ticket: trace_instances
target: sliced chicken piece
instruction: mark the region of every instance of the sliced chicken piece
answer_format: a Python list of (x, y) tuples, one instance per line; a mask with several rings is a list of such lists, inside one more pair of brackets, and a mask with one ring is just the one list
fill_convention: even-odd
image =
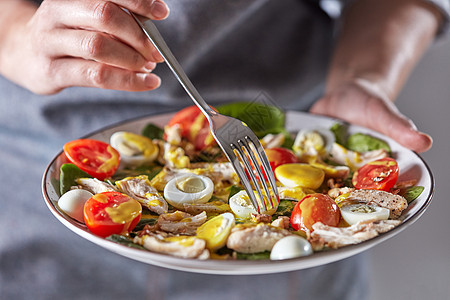
[[(197, 174), (200, 175), (204, 175), (210, 177), (214, 182), (219, 181), (228, 181), (233, 184), (239, 183), (239, 179), (233, 168), (232, 164), (229, 162), (222, 162), (218, 163), (193, 163), (190, 168), (196, 170), (195, 172), (204, 172), (204, 174)], [(181, 169), (180, 172), (184, 172)]]
[(276, 242), (282, 238), (292, 234), (287, 230), (261, 223), (256, 225), (236, 225), (233, 229), (227, 241), (227, 247), (241, 253), (256, 253), (271, 250)]
[(369, 162), (379, 159), (387, 157), (388, 155), (387, 151), (383, 149), (375, 150), (362, 153), (349, 150), (342, 146), (336, 143), (334, 143), (329, 154), (329, 159), (334, 162), (341, 165), (345, 165), (349, 166), (351, 170), (356, 170)]
[(84, 189), (89, 191), (94, 194), (96, 194), (104, 192), (117, 191), (115, 187), (107, 182), (101, 181), (95, 178), (80, 178), (76, 179), (77, 184), (81, 186)]
[(130, 196), (135, 199), (139, 202), (145, 207), (154, 212), (158, 214), (163, 214), (168, 212), (168, 205), (165, 200), (154, 187), (152, 187), (146, 175), (143, 175), (135, 177), (128, 177), (122, 180), (114, 182), (120, 191)]
[(260, 141), (262, 146), (266, 149), (280, 147), (282, 146), (285, 140), (285, 135), (282, 133), (278, 133), (280, 134), (268, 134), (263, 137)]
[(308, 159), (307, 161), (309, 164), (324, 171), (327, 178), (331, 178), (342, 179), (346, 178), (350, 172), (350, 168), (347, 166), (336, 166), (328, 164), (324, 162), (319, 158)]
[(164, 132), (166, 136), (166, 139), (167, 143), (174, 145), (180, 145), (182, 140), (182, 130), (180, 126), (181, 125), (176, 124), (172, 126), (168, 126), (168, 125), (164, 127)]
[(285, 199), (294, 200), (298, 201), (303, 199), (307, 194), (315, 193), (315, 191), (311, 189), (300, 187), (301, 186), (291, 188), (282, 186), (278, 186), (280, 187), (277, 187), (280, 199)]
[(348, 227), (334, 227), (326, 225), (320, 222), (315, 223), (313, 226), (313, 231), (310, 236), (309, 241), (316, 252), (322, 250), (326, 247), (331, 248), (339, 248), (348, 245), (357, 244), (370, 239), (390, 230), (399, 225), (402, 222), (398, 220), (383, 220), (374, 222), (372, 221), (360, 222)]
[(183, 204), (183, 210), (188, 213), (193, 214), (198, 214), (202, 212), (206, 212), (208, 214), (221, 214), (227, 212), (231, 212), (230, 206), (228, 204), (221, 201), (212, 201), (202, 204)]
[(271, 225), (275, 227), (281, 228), (284, 229), (289, 229), (290, 225), (290, 218), (286, 216), (281, 216), (276, 219), (277, 220), (272, 221)]
[(332, 198), (334, 199), (341, 195), (349, 193), (355, 190), (354, 188), (347, 187), (343, 187), (341, 188), (333, 188), (328, 191), (328, 195)]
[(207, 217), (206, 212), (203, 212), (199, 214), (194, 216), (188, 213), (180, 211), (176, 211), (173, 213), (169, 213), (160, 215), (158, 219), (157, 224), (158, 228), (163, 231), (168, 232), (175, 234), (192, 235), (196, 235), (196, 229), (206, 221)]
[(190, 163), (190, 159), (189, 158), (182, 147), (175, 146), (169, 143), (165, 143), (163, 148), (164, 152), (164, 153), (163, 157), (166, 165), (172, 168), (180, 169), (181, 168), (185, 168), (189, 167)]
[(154, 236), (144, 235), (146, 236), (138, 237), (138, 236), (134, 238), (134, 242), (141, 245), (145, 248), (149, 250), (154, 252), (161, 253), (183, 258), (188, 258), (209, 259), (209, 252), (206, 248), (206, 243), (204, 240), (191, 236), (179, 236), (169, 237), (161, 239)]
[(271, 223), (272, 221), (272, 215), (264, 214), (251, 214), (251, 218), (253, 222), (258, 223)]
[(150, 181), (151, 185), (159, 191), (163, 191), (165, 186), (169, 181), (175, 177), (180, 174), (188, 174), (190, 173), (198, 175), (202, 175), (210, 178), (213, 182), (215, 186), (215, 190), (221, 190), (223, 185), (223, 181), (227, 181), (231, 184), (239, 184), (239, 179), (232, 166), (228, 161), (227, 163), (192, 163), (189, 168), (170, 168), (166, 167), (160, 172)]
[(386, 208), (390, 210), (390, 218), (394, 219), (400, 217), (403, 210), (407, 208), (408, 204), (406, 199), (399, 195), (395, 195), (391, 193), (383, 191), (375, 190), (355, 190), (351, 191), (346, 201), (352, 202), (356, 202), (371, 203)]
[(164, 191), (165, 185), (173, 178), (175, 178), (176, 174), (176, 173), (172, 171), (168, 168), (164, 167), (159, 173), (150, 180), (150, 185), (154, 187), (156, 189), (161, 192)]

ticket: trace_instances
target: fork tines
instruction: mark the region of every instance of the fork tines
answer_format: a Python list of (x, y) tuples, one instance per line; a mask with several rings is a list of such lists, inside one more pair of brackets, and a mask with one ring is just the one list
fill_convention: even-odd
[[(278, 192), (270, 165), (263, 148), (257, 138), (253, 139), (246, 135), (243, 139), (237, 140), (237, 144), (231, 144), (231, 146), (238, 154), (239, 160), (234, 163), (236, 169), (242, 169), (242, 165), (244, 165), (246, 171), (238, 172), (238, 177), (245, 176), (251, 177), (249, 182), (246, 178), (241, 178), (241, 181), (247, 193), (253, 204), (259, 213), (263, 213), (277, 206), (279, 202)], [(266, 181), (266, 177), (269, 182), (272, 193), (270, 191)], [(252, 190), (255, 190), (258, 195), (257, 198)], [(262, 190), (264, 190), (266, 197), (264, 197)], [(262, 166), (263, 170), (259, 167)], [(268, 203), (264, 200), (267, 199)]]

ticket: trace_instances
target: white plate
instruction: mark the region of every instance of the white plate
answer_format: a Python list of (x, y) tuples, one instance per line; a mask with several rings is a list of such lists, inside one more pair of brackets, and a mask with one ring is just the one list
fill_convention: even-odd
[[(215, 274), (233, 274), (237, 275), (275, 273), (302, 269), (317, 266), (346, 258), (366, 250), (394, 236), (410, 225), (419, 218), (430, 204), (434, 188), (434, 182), (432, 174), (428, 166), (419, 155), (401, 146), (389, 138), (365, 128), (354, 126), (349, 126), (349, 133), (359, 132), (368, 133), (386, 140), (392, 148), (393, 156), (398, 160), (401, 180), (418, 179), (418, 185), (425, 187), (425, 189), (418, 199), (413, 202), (402, 215), (403, 221), (399, 226), (388, 232), (356, 245), (347, 246), (339, 249), (316, 253), (310, 256), (282, 261), (232, 261), (183, 259), (138, 249), (130, 248), (104, 239), (91, 234), (83, 224), (69, 217), (58, 208), (60, 166), (67, 161), (62, 151), (54, 158), (45, 171), (43, 178), (43, 195), (46, 203), (52, 213), (61, 223), (80, 236), (108, 250), (141, 262), (173, 269), (193, 272)], [(115, 131), (124, 130), (140, 133), (143, 127), (150, 122), (160, 126), (165, 125), (172, 114), (166, 114), (141, 118), (103, 129), (86, 137), (109, 142), (109, 138)], [(336, 121), (329, 118), (298, 112), (287, 112), (286, 128), (291, 131), (297, 131), (301, 129), (322, 127), (329, 128)]]

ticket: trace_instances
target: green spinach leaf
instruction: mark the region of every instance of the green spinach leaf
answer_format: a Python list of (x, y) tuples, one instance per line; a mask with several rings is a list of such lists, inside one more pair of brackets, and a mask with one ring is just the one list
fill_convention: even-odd
[(285, 115), (283, 111), (277, 107), (253, 102), (237, 102), (235, 103), (227, 104), (217, 107), (218, 111), (222, 114), (230, 116), (239, 119), (254, 131), (256, 135), (260, 138), (270, 133), (276, 133), (285, 132), (284, 126), (285, 124)]
[(164, 130), (156, 125), (151, 123), (149, 123), (143, 129), (141, 134), (146, 137), (152, 139), (158, 139), (162, 140), (163, 138)]
[(389, 146), (385, 141), (367, 134), (360, 133), (356, 133), (348, 137), (347, 143), (347, 148), (351, 150), (360, 152), (364, 152), (381, 149), (385, 149), (388, 153), (392, 152)]
[(253, 253), (244, 253), (236, 252), (237, 258), (237, 259), (242, 260), (266, 260), (270, 259), (270, 251), (263, 251), (265, 252)]
[(348, 126), (342, 123), (335, 123), (330, 127), (330, 131), (333, 132), (334, 135), (337, 143), (345, 147), (347, 146), (347, 134)]
[(401, 195), (407, 200), (408, 204), (410, 203), (419, 197), (422, 192), (423, 192), (424, 188), (423, 186), (414, 186), (407, 188), (403, 194)]
[(134, 243), (131, 239), (126, 237), (126, 236), (115, 234), (112, 235), (105, 238), (108, 240), (122, 245), (124, 245), (133, 248), (135, 248), (144, 250), (146, 249), (142, 246)]
[(87, 173), (78, 168), (76, 165), (69, 163), (65, 163), (67, 164), (63, 164), (60, 168), (60, 191), (61, 195), (62, 195), (68, 191), (69, 191), (72, 186), (76, 186), (77, 184), (75, 180), (79, 178), (91, 178), (91, 176)]

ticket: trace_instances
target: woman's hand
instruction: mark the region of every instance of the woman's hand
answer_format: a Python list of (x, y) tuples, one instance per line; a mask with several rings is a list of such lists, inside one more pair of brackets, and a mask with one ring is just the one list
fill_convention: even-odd
[(169, 13), (167, 5), (161, 0), (148, 1), (144, 0), (94, 0), (90, 1), (80, 0), (45, 0), (38, 9), (22, 1), (13, 1), (17, 6), (9, 10), (12, 15), (17, 14), (16, 18), (10, 16), (8, 25), (0, 35), (0, 71), (4, 76), (35, 93), (44, 94), (52, 94), (71, 86), (80, 86), (132, 91), (141, 91), (155, 89), (160, 85), (160, 78), (150, 72), (162, 59), (133, 18), (121, 8), (124, 8), (151, 19), (159, 20), (165, 18)]
[(432, 145), (432, 140), (430, 136), (424, 133), (418, 131), (412, 121), (399, 112), (393, 103), (386, 96), (367, 81), (359, 80), (337, 87), (315, 103), (309, 112), (334, 117), (381, 132), (395, 140), (402, 145), (417, 152), (424, 152), (430, 149)]

